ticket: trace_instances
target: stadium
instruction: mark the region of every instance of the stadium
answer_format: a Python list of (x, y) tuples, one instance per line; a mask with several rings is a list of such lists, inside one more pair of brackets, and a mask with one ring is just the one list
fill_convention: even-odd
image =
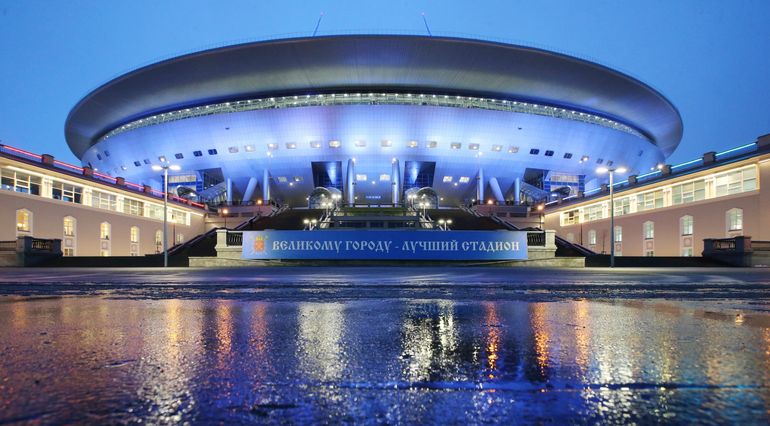
[(71, 110), (65, 125), (66, 141), (83, 164), (99, 172), (162, 188), (162, 175), (152, 167), (165, 162), (182, 168), (169, 176), (169, 186), (179, 194), (212, 204), (259, 204), (273, 202), (294, 207), (318, 207), (318, 196), (339, 198), (342, 205), (400, 204), (417, 191), (430, 196), (431, 207), (474, 204), (516, 205), (572, 196), (599, 187), (596, 167), (624, 167), (630, 175), (642, 173), (663, 162), (678, 145), (683, 131), (680, 113), (663, 95), (635, 78), (586, 60), (534, 48), (461, 38), (390, 35), (349, 35), (270, 40), (218, 48), (169, 59), (124, 74), (89, 93)]

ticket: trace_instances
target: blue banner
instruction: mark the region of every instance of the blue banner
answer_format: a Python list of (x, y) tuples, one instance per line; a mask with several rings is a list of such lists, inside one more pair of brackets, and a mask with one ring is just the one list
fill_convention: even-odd
[(315, 231), (243, 231), (243, 259), (364, 260), (527, 260), (527, 232), (521, 231), (418, 231), (414, 230), (400, 231), (368, 230), (317, 230)]

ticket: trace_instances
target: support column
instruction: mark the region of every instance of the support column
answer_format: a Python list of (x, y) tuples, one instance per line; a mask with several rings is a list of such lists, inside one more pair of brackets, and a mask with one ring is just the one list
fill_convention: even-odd
[(228, 205), (232, 205), (233, 195), (233, 190), (232, 181), (230, 177), (226, 178), (226, 201)]
[(497, 177), (491, 177), (489, 180), (489, 184), (493, 195), (498, 203), (504, 203), (505, 201), (504, 197), (497, 179), (495, 178)]
[(243, 202), (245, 203), (250, 202), (254, 194), (258, 182), (256, 178), (257, 177), (251, 177), (248, 182), (245, 192), (244, 191)]
[(355, 160), (351, 158), (348, 160), (347, 167), (347, 172), (346, 174), (347, 180), (346, 184), (347, 200), (348, 205), (352, 205), (355, 204), (355, 187), (356, 183), (355, 170)]
[(271, 198), (269, 180), (269, 171), (266, 169), (264, 169), (263, 175), (262, 190), (263, 202), (266, 206), (269, 202)]
[(477, 179), (476, 198), (479, 204), (483, 204), (484, 196), (484, 187), (485, 183), (483, 175), (483, 169), (479, 168), (478, 172)]
[(520, 205), (521, 203), (521, 179), (522, 178), (518, 177), (515, 179), (514, 186), (514, 204), (516, 205)]
[(400, 203), (401, 185), (401, 180), (400, 167), (398, 159), (393, 158), (392, 162), (391, 183), (391, 196), (392, 204), (397, 205)]

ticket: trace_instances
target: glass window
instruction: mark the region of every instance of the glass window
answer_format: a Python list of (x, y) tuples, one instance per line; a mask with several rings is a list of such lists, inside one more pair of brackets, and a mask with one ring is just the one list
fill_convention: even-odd
[(659, 208), (663, 207), (663, 190), (659, 190), (637, 195), (637, 210), (642, 211)]
[(615, 216), (619, 216), (631, 213), (630, 212), (631, 206), (631, 197), (623, 197), (614, 201), (614, 212)]
[(648, 221), (643, 224), (643, 230), (644, 238), (647, 239), (653, 239), (654, 237), (654, 222)]
[(18, 232), (31, 232), (31, 227), (32, 213), (25, 209), (21, 209), (16, 211), (16, 228)]
[(147, 207), (147, 217), (155, 219), (162, 220), (164, 215), (163, 212), (163, 207), (158, 205), (152, 204), (148, 204)]
[(738, 231), (743, 230), (743, 218), (742, 209), (738, 208), (734, 208), (727, 211), (727, 219), (728, 231)]
[(565, 212), (561, 214), (562, 220), (562, 226), (575, 224), (578, 223), (579, 219), (579, 211), (577, 210), (573, 210), (571, 211)]
[(139, 241), (139, 228), (133, 225), (130, 229), (130, 242), (133, 243), (138, 243)]
[(174, 209), (169, 209), (169, 220), (170, 222), (174, 222), (180, 224), (186, 224), (187, 214), (184, 212), (179, 211)]
[(716, 176), (715, 180), (716, 186), (716, 195), (717, 197), (735, 194), (743, 192), (755, 190), (757, 188), (756, 171), (755, 165), (751, 167), (739, 170), (727, 172)]
[(92, 206), (103, 209), (115, 211), (117, 210), (117, 199), (116, 195), (103, 192), (99, 191), (92, 191)]
[(597, 234), (595, 230), (589, 230), (588, 237), (588, 243), (591, 245), (596, 245), (597, 241)]
[(176, 236), (176, 243), (179, 244), (180, 244), (184, 242), (184, 235), (180, 233), (179, 232)]
[(623, 240), (622, 230), (622, 226), (615, 226), (614, 239), (615, 242), (618, 243), (622, 242)]
[(67, 257), (71, 257), (74, 256), (75, 253), (74, 248), (63, 248), (63, 256)]
[(592, 205), (584, 208), (583, 221), (592, 221), (602, 219), (604, 218), (604, 208), (603, 204), (595, 204), (597, 205)]
[(73, 237), (75, 236), (75, 232), (76, 220), (74, 217), (68, 216), (63, 219), (63, 226), (64, 236), (67, 237)]
[(110, 238), (111, 230), (111, 226), (108, 222), (104, 222), (100, 224), (100, 238), (103, 240), (109, 240)]
[(672, 186), (672, 204), (676, 205), (688, 203), (705, 199), (705, 180), (694, 181)]
[(2, 169), (0, 182), (0, 186), (3, 189), (35, 195), (40, 195), (41, 178), (38, 176), (33, 176), (26, 173), (14, 171), (15, 170)]
[(693, 216), (687, 215), (680, 218), (680, 227), (681, 235), (685, 236), (693, 234)]
[(140, 201), (127, 198), (124, 198), (124, 213), (139, 216), (144, 216), (144, 203)]
[(692, 257), (693, 255), (693, 248), (691, 247), (685, 247), (687, 248), (682, 248), (681, 252), (681, 256), (688, 257)]
[(53, 181), (52, 186), (52, 198), (55, 199), (70, 202), (78, 203), (78, 204), (82, 203), (82, 189), (81, 187), (57, 181)]

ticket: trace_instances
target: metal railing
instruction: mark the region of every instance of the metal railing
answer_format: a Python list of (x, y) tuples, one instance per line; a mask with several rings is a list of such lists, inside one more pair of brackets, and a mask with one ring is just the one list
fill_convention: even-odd
[(240, 232), (232, 232), (228, 231), (226, 237), (226, 242), (227, 246), (242, 246), (243, 244), (243, 235), (242, 231)]
[(13, 240), (9, 241), (0, 241), (0, 251), (10, 251), (15, 252), (17, 249), (17, 242), (16, 240)]
[(736, 250), (736, 242), (734, 238), (730, 238), (726, 239), (717, 239), (713, 240), (713, 250), (732, 251)]
[(45, 251), (53, 251), (53, 240), (43, 239), (33, 238), (31, 244), (32, 250)]
[(546, 244), (546, 232), (527, 232), (527, 245), (530, 246), (544, 247)]

